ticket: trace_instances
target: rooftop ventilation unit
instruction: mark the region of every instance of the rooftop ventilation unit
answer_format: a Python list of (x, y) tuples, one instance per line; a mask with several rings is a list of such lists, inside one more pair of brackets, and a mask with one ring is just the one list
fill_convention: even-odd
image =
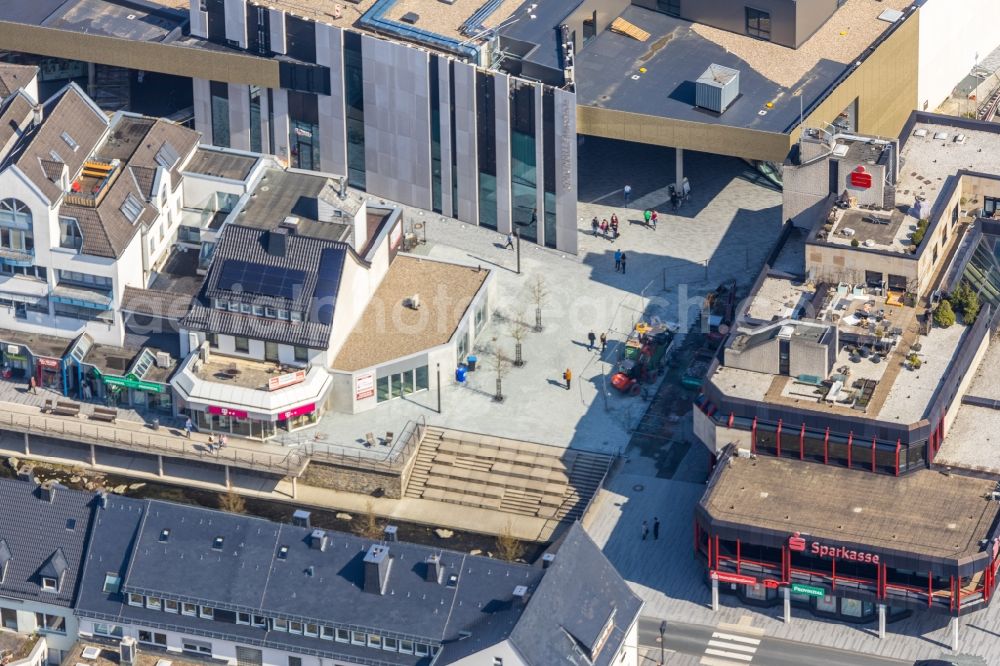
[(927, 129), (923, 128), (918, 128), (920, 129), (916, 129), (913, 133), (913, 136), (922, 138), (927, 136), (928, 132)]
[(325, 551), (328, 541), (327, 533), (324, 530), (316, 529), (310, 533), (309, 542), (310, 548), (321, 551)]
[(713, 63), (696, 81), (696, 106), (721, 114), (734, 102), (739, 95), (739, 85), (740, 74), (739, 70), (734, 69)]
[(542, 557), (542, 563), (543, 568), (547, 568), (551, 566), (555, 559), (556, 555), (553, 553), (545, 553)]
[(959, 144), (964, 144), (966, 137), (965, 135), (960, 133), (954, 137), (954, 143)]
[(936, 140), (947, 140), (949, 136), (947, 132), (937, 132), (932, 136)]
[(172, 364), (171, 356), (168, 352), (162, 351), (156, 352), (155, 361), (157, 368), (170, 368)]
[(311, 528), (311, 512), (304, 510), (297, 510), (293, 512), (292, 523), (294, 525), (300, 527)]
[(849, 146), (846, 144), (837, 144), (832, 151), (834, 156), (838, 157), (842, 157), (846, 156), (849, 151)]
[(436, 554), (428, 555), (424, 562), (425, 566), (425, 580), (429, 582), (441, 583), (444, 568), (440, 560), (440, 556)]
[(363, 590), (367, 592), (381, 595), (385, 593), (391, 562), (388, 546), (376, 545), (370, 546), (363, 559), (364, 569)]
[(778, 334), (778, 338), (784, 340), (790, 340), (795, 330), (795, 327), (791, 325), (786, 325), (780, 327)]

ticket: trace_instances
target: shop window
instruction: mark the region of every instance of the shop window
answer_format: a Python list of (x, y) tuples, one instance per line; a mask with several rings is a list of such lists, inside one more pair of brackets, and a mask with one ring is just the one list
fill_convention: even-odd
[(428, 369), (427, 365), (416, 368), (415, 372), (416, 378), (415, 382), (417, 391), (427, 390), (429, 388)]
[(277, 363), (279, 361), (279, 357), (278, 344), (273, 342), (265, 342), (265, 360)]
[(862, 601), (854, 599), (842, 598), (841, 601), (841, 612), (844, 616), (856, 618), (863, 618), (864, 610)]
[(242, 353), (249, 353), (249, 340), (247, 337), (237, 336), (235, 338), (235, 351)]
[(769, 12), (747, 7), (746, 10), (746, 34), (752, 37), (764, 40), (770, 41), (771, 37), (771, 21)]
[(816, 607), (817, 611), (836, 614), (837, 610), (837, 597), (830, 595), (826, 595), (823, 597), (816, 597)]

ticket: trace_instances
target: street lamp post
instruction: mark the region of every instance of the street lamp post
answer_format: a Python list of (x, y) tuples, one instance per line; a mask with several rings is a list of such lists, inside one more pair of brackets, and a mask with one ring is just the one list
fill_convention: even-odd
[(442, 410), (441, 403), (441, 376), (440, 363), (437, 363), (436, 367), (437, 383), (437, 413), (441, 414)]
[(516, 241), (516, 254), (517, 264), (516, 273), (519, 275), (521, 272), (521, 243), (520, 230), (516, 228), (514, 230)]
[(667, 627), (667, 623), (666, 620), (662, 620), (659, 628), (660, 640), (661, 653), (660, 662), (660, 666), (665, 666), (665, 638), (664, 638)]

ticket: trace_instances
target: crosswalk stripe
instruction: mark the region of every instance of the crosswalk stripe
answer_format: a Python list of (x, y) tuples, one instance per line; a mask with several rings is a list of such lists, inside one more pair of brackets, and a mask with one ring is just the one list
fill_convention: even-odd
[(751, 645), (759, 645), (762, 640), (728, 633), (717, 632), (713, 632), (712, 638), (715, 638), (744, 643)]
[(723, 650), (719, 650), (711, 648), (705, 649), (705, 654), (740, 660), (747, 662), (749, 662), (753, 659), (753, 655), (749, 655), (740, 653), (730, 652)]
[(726, 659), (721, 659), (707, 656), (703, 656), (699, 662), (700, 666), (745, 666), (744, 662), (737, 662)]
[(717, 648), (721, 648), (751, 653), (755, 653), (757, 649), (757, 646), (743, 645), (726, 641), (714, 640), (708, 640), (708, 646)]

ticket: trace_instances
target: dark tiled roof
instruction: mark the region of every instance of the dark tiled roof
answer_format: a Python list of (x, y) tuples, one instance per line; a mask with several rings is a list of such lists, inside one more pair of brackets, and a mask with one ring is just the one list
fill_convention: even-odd
[[(36, 484), (0, 478), (0, 536), (10, 554), (6, 576), (0, 586), (0, 596), (36, 600), (69, 607), (74, 599), (92, 513), (92, 495), (57, 487), (51, 502), (43, 499)], [(42, 591), (40, 579), (42, 575), (62, 580), (58, 592)]]
[(148, 132), (128, 162), (129, 166), (156, 169), (159, 165), (157, 157), (166, 142), (179, 158), (169, 168), (172, 186), (176, 187), (180, 181), (180, 168), (194, 152), (198, 146), (199, 134), (195, 131), (178, 124), (162, 119), (157, 119)]
[(19, 65), (4, 63), (0, 63), (0, 99), (5, 98), (27, 85), (38, 73), (38, 67), (27, 65)]
[(123, 294), (121, 310), (127, 312), (149, 315), (169, 319), (181, 319), (189, 313), (193, 302), (193, 297), (187, 294), (162, 291), (154, 289), (143, 289), (126, 286)]
[[(43, 122), (30, 138), (27, 143), (15, 156), (17, 166), (45, 195), (53, 203), (63, 194), (61, 184), (48, 178), (41, 164), (42, 160), (52, 160), (51, 153), (56, 152), (68, 168), (70, 178), (76, 177), (84, 162), (92, 152), (107, 128), (108, 122), (106, 118), (76, 85), (71, 83), (45, 103), (43, 113)], [(61, 136), (65, 131), (79, 147), (74, 151)]]
[[(349, 248), (345, 243), (324, 240), (293, 234), (287, 236), (285, 256), (277, 256), (268, 252), (265, 246), (271, 231), (228, 224), (217, 246), (202, 294), (183, 323), (186, 328), (243, 336), (314, 348), (325, 348), (329, 341), (336, 292), (329, 298), (323, 297), (322, 290), (338, 283)], [(228, 261), (246, 262), (265, 267), (273, 267), (304, 272), (304, 280), (290, 299), (220, 288), (222, 274)], [(211, 304), (215, 298), (305, 313), (305, 321), (297, 322), (285, 321), (214, 309)], [(341, 263), (333, 280), (319, 280), (319, 273), (324, 253), (339, 253)]]
[(143, 195), (144, 200), (148, 201), (152, 199), (153, 193), (153, 187), (155, 183), (156, 169), (152, 168), (130, 165), (129, 169), (135, 179), (136, 183)]
[(119, 258), (139, 228), (141, 223), (149, 223), (156, 219), (156, 210), (150, 205), (145, 205), (136, 223), (132, 223), (121, 210), (122, 204), (130, 193), (141, 202), (146, 201), (134, 178), (127, 171), (117, 179), (96, 209), (73, 205), (63, 205), (60, 210), (61, 215), (77, 219), (83, 238), (82, 252), (86, 254), (111, 258)]
[(33, 109), (32, 100), (24, 93), (20, 93), (5, 99), (0, 107), (0, 141), (0, 147), (5, 146), (14, 136), (18, 129), (23, 130), (30, 122)]
[[(635, 594), (579, 523), (574, 523), (559, 546), (554, 560), (528, 604), (510, 638), (520, 654), (532, 665), (569, 664), (584, 666), (608, 666), (613, 663), (628, 632), (637, 619), (642, 606), (642, 600)], [(574, 641), (585, 650), (592, 649), (610, 620), (614, 626), (602, 647), (592, 661), (573, 648)]]

